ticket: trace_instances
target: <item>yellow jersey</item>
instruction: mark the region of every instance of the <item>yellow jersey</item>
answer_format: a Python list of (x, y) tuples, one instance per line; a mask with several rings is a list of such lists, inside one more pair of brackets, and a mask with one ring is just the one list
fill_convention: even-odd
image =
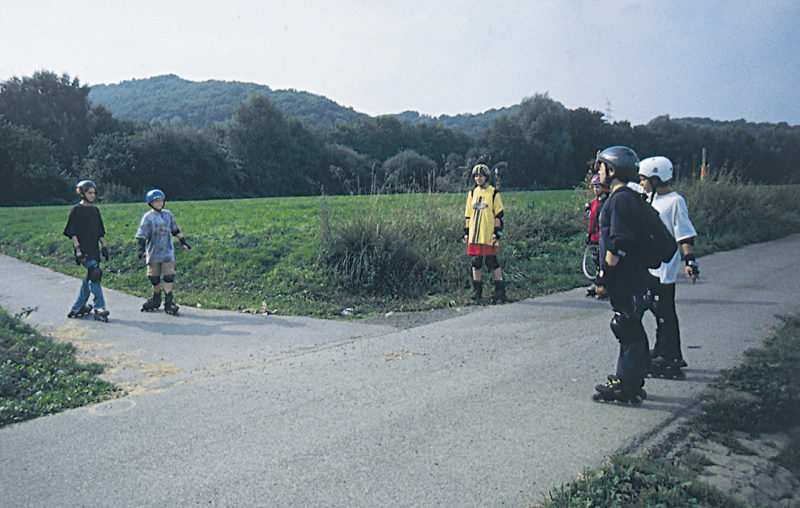
[(492, 236), (494, 232), (495, 221), (495, 217), (503, 211), (502, 201), (500, 195), (493, 186), (488, 185), (484, 188), (477, 186), (469, 193), (466, 204), (465, 215), (469, 223), (468, 243), (479, 244), (492, 245)]

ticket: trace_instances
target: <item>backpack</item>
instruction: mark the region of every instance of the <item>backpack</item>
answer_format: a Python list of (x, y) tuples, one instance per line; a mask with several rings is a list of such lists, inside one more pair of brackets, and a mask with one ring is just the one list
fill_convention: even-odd
[[(662, 262), (669, 262), (672, 258), (677, 250), (678, 246), (672, 234), (662, 221), (658, 211), (648, 202), (644, 199), (640, 199), (640, 213), (639, 213), (642, 238), (638, 251), (646, 267), (654, 269), (660, 267)], [(638, 194), (635, 190), (625, 187), (627, 189)]]

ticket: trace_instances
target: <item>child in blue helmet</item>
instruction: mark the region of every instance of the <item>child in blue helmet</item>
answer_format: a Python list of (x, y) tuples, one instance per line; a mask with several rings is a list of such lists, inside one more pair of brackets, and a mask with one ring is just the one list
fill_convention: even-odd
[(143, 215), (138, 229), (135, 235), (138, 243), (138, 254), (140, 259), (145, 259), (147, 266), (147, 275), (153, 287), (152, 297), (143, 304), (141, 311), (151, 311), (159, 308), (161, 304), (161, 280), (163, 276), (165, 294), (164, 311), (170, 314), (177, 314), (179, 307), (174, 303), (173, 294), (173, 285), (175, 277), (175, 254), (172, 240), (172, 236), (177, 236), (184, 250), (189, 251), (190, 247), (181, 233), (174, 216), (169, 210), (164, 209), (165, 203), (165, 193), (158, 189), (152, 189), (146, 193), (146, 202), (152, 208)]
[[(104, 226), (99, 209), (94, 204), (97, 192), (97, 186), (90, 180), (83, 180), (76, 185), (76, 192), (80, 198), (80, 202), (71, 209), (63, 234), (72, 240), (76, 264), (81, 265), (87, 269), (87, 274), (82, 283), (79, 294), (66, 317), (72, 318), (81, 317), (90, 313), (94, 310), (94, 319), (107, 322), (109, 313), (106, 308), (102, 288), (100, 284), (102, 273), (99, 263), (101, 254), (107, 262), (109, 258)], [(94, 296), (94, 307), (88, 304), (90, 293)], [(103, 247), (98, 248), (98, 241)]]

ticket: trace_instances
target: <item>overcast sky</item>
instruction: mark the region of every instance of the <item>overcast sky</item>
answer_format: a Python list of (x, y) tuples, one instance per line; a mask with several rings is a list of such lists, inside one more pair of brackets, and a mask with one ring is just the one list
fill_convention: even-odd
[(543, 93), (571, 108), (584, 107), (604, 112), (611, 120), (627, 120), (637, 126), (659, 115), (708, 117), (716, 119), (800, 123), (800, 0), (491, 0), (332, 0), (230, 0), (220, 1), (122, 0), (0, 0), (0, 81), (30, 75), (42, 69), (77, 77), (82, 84), (108, 84), (171, 73), (192, 81), (217, 80), (253, 82), (279, 89), (291, 88), (316, 93), (370, 115), (414, 110), (429, 115), (475, 113), (519, 103), (523, 98)]

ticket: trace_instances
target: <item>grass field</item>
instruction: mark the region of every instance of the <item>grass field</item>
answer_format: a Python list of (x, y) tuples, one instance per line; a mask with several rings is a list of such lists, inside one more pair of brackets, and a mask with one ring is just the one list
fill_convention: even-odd
[[(453, 194), (407, 194), (403, 195), (274, 198), (166, 203), (193, 249), (188, 253), (177, 252), (176, 298), (183, 304), (237, 310), (266, 308), (282, 313), (324, 316), (339, 314), (345, 305), (363, 313), (386, 309), (421, 309), (466, 303), (465, 296), (468, 259), (460, 239), (465, 196)], [(407, 243), (415, 251), (441, 260), (455, 279), (427, 287), (419, 283), (408, 291), (361, 291), (347, 282), (345, 275), (320, 259), (327, 243), (347, 228), (363, 231), (381, 230), (382, 237), (399, 236), (397, 243)], [(70, 206), (0, 208), (0, 252), (77, 277), (84, 277), (84, 270), (73, 263), (71, 244), (62, 234)], [(104, 265), (103, 285), (146, 297), (150, 289), (142, 262), (136, 258), (135, 234), (141, 215), (149, 208), (144, 204), (99, 204), (105, 225), (112, 259)], [(568, 207), (577, 220), (569, 252), (563, 253), (563, 268), (570, 268), (559, 288), (571, 287), (582, 282), (577, 258), (581, 253), (579, 197), (572, 191), (513, 192), (503, 196), (508, 217), (519, 209), (530, 210), (534, 201), (537, 212), (550, 215)], [(542, 287), (523, 264), (514, 262), (515, 256), (536, 255), (527, 239), (516, 240), (515, 228), (507, 227), (509, 241), (503, 247), (510, 280), (531, 279), (531, 287)], [(533, 294), (523, 283), (511, 291), (518, 299)], [(420, 258), (405, 267), (396, 267), (400, 273), (420, 271)], [(415, 229), (408, 239), (397, 233), (404, 228)], [(323, 215), (328, 229), (322, 231)]]
[[(266, 310), (283, 314), (338, 316), (347, 307), (356, 316), (391, 310), (415, 310), (468, 305), (469, 265), (465, 247), (461, 242), (465, 194), (407, 194), (399, 195), (307, 197), (181, 202), (166, 202), (193, 248), (189, 253), (178, 251), (176, 293), (178, 304), (237, 310)], [(505, 209), (505, 234), (498, 254), (512, 301), (586, 285), (580, 267), (586, 224), (583, 204), (589, 196), (586, 191), (502, 192)], [(800, 232), (800, 186), (760, 187), (721, 182), (692, 182), (682, 186), (698, 236), (694, 248), (699, 255)], [(0, 208), (0, 252), (80, 278), (86, 274), (73, 263), (71, 244), (62, 234), (70, 206)], [(149, 208), (144, 204), (100, 204), (112, 257), (105, 265), (104, 285), (146, 298), (151, 290), (142, 262), (137, 259), (134, 235), (141, 216)]]

